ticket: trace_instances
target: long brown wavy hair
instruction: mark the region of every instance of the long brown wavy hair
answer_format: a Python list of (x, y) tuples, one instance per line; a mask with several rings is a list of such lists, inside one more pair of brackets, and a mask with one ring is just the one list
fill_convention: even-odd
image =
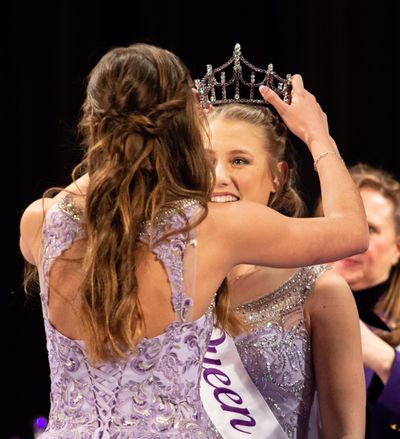
[[(393, 207), (393, 216), (395, 227), (396, 235), (400, 237), (400, 183), (388, 172), (363, 163), (359, 163), (349, 168), (350, 173), (358, 188), (366, 187), (375, 190), (392, 203)], [(393, 330), (391, 332), (379, 331), (379, 335), (392, 346), (396, 346), (400, 344), (400, 260), (392, 269), (390, 277), (390, 286), (388, 291), (379, 301), (376, 306), (375, 310), (383, 316)]]
[[(144, 221), (153, 221), (162, 208), (168, 207), (173, 201), (187, 198), (196, 199), (203, 206), (202, 215), (184, 230), (191, 230), (207, 216), (207, 205), (213, 185), (214, 170), (205, 153), (204, 141), (207, 136), (204, 116), (192, 91), (193, 82), (188, 70), (179, 58), (167, 50), (147, 44), (134, 44), (128, 47), (114, 48), (103, 56), (88, 77), (87, 93), (79, 126), (85, 148), (84, 158), (72, 173), (73, 180), (87, 172), (89, 176), (89, 184), (85, 198), (84, 223), (87, 234), (86, 251), (82, 262), (83, 276), (79, 314), (84, 330), (84, 339), (89, 358), (95, 363), (115, 358), (125, 358), (130, 351), (134, 351), (144, 332), (144, 318), (138, 295), (138, 283), (135, 273), (137, 264), (135, 251)], [(223, 304), (218, 304), (220, 316)]]

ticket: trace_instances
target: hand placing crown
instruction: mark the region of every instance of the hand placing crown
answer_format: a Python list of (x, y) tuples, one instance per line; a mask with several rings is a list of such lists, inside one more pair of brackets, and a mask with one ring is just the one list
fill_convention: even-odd
[[(210, 104), (214, 106), (231, 103), (242, 103), (256, 105), (267, 105), (266, 101), (262, 99), (257, 99), (254, 95), (260, 86), (266, 85), (279, 95), (284, 102), (290, 103), (291, 99), (291, 74), (286, 75), (286, 79), (284, 79), (274, 72), (272, 64), (269, 64), (267, 70), (256, 67), (245, 59), (242, 54), (240, 44), (236, 44), (231, 58), (226, 63), (215, 69), (211, 65), (207, 65), (207, 72), (202, 80), (195, 80), (196, 87), (199, 93), (200, 103), (203, 108), (207, 108)], [(244, 79), (243, 72), (243, 66), (245, 66), (250, 70), (249, 75), (249, 80)], [(233, 72), (231, 77), (227, 78), (225, 70), (233, 64)], [(257, 81), (256, 76), (261, 80)]]

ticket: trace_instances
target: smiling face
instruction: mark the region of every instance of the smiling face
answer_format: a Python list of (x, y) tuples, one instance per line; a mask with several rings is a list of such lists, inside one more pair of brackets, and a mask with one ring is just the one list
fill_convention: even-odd
[(208, 152), (214, 164), (216, 172), (216, 181), (212, 196), (212, 202), (227, 202), (240, 200), (257, 202), (266, 205), (272, 193), (276, 191), (279, 184), (278, 178), (273, 176), (271, 170), (272, 159), (266, 149), (266, 137), (263, 128), (249, 122), (231, 118), (218, 117), (210, 121), (211, 145)]
[(388, 279), (392, 266), (398, 263), (399, 259), (400, 237), (396, 235), (396, 230), (394, 216), (394, 207), (392, 201), (385, 197), (375, 189), (367, 187), (361, 187), (360, 193), (363, 200), (370, 231), (370, 242), (368, 250), (361, 254), (333, 263), (338, 272), (344, 277), (354, 291), (362, 290), (376, 285)]

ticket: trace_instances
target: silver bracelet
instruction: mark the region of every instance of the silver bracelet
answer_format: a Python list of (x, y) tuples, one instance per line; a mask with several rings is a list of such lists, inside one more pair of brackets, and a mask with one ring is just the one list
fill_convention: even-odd
[(318, 173), (317, 166), (320, 160), (330, 154), (333, 154), (343, 162), (345, 161), (343, 159), (337, 152), (333, 151), (327, 151), (320, 153), (314, 162), (314, 170)]

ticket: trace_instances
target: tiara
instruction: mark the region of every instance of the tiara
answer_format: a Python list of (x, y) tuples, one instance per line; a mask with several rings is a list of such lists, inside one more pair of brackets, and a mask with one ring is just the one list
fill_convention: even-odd
[[(290, 103), (291, 97), (291, 75), (287, 74), (285, 80), (273, 71), (273, 64), (269, 64), (267, 70), (256, 67), (245, 59), (242, 54), (240, 44), (236, 44), (231, 58), (224, 64), (217, 68), (213, 69), (212, 65), (207, 65), (207, 74), (200, 80), (195, 80), (195, 84), (199, 93), (201, 107), (206, 108), (210, 103), (214, 106), (231, 103), (242, 103), (256, 105), (267, 105), (266, 100), (254, 98), (254, 90), (259, 88), (262, 85), (266, 85), (278, 94), (284, 102)], [(243, 65), (248, 67), (251, 71), (250, 76), (250, 81), (244, 80), (242, 67)], [(233, 63), (233, 73), (231, 78), (227, 80), (225, 70)], [(234, 94), (230, 98), (226, 93), (234, 87)], [(256, 75), (263, 79), (256, 83)], [(216, 80), (216, 74), (220, 74), (220, 80)], [(230, 87), (233, 83), (235, 85)]]

